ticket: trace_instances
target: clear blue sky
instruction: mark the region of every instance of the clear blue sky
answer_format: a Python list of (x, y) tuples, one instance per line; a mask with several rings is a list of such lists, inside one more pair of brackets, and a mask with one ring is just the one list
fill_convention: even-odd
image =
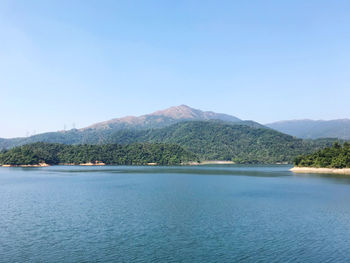
[(231, 114), (243, 119), (252, 119), (262, 123), (286, 119), (310, 118), (317, 119), (350, 118), (350, 1), (330, 0), (222, 1), (150, 1), (97, 1), (58, 0), (28, 1), (0, 0), (0, 108), (1, 114), (0, 137), (24, 136), (28, 133), (62, 130), (65, 123), (69, 129), (74, 122), (77, 128), (86, 126), (92, 123), (126, 115), (139, 115), (175, 105), (186, 104), (192, 107)]

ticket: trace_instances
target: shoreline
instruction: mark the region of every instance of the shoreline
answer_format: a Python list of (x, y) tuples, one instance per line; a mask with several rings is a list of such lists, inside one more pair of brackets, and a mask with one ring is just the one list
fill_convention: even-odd
[[(216, 164), (220, 165), (231, 164), (235, 164), (235, 163), (231, 161), (209, 160), (211, 161), (196, 162), (192, 162), (177, 164), (180, 166), (190, 166), (207, 165)], [(56, 165), (65, 166), (108, 166), (108, 165), (102, 162), (98, 162), (94, 163), (88, 162), (90, 163), (83, 163), (79, 164), (71, 163), (62, 163)], [(57, 166), (55, 165), (51, 165), (44, 163), (39, 163), (41, 164), (27, 165), (12, 165), (6, 164), (0, 165), (0, 167), (42, 167)], [(156, 163), (147, 163), (143, 164), (139, 164), (137, 165), (152, 166), (163, 166)]]
[[(206, 160), (208, 161), (196, 162), (197, 161), (168, 165), (162, 165), (158, 163), (153, 163), (153, 162), (141, 164), (130, 164), (127, 166), (192, 166), (213, 165), (232, 165), (236, 164), (236, 163), (232, 161), (212, 160)], [(0, 165), (0, 167), (20, 167), (24, 168), (29, 167), (36, 167), (36, 168), (40, 167), (61, 166), (117, 166), (122, 164), (107, 164), (102, 162), (98, 162), (94, 163), (89, 162), (88, 163), (84, 163), (78, 164), (74, 163), (70, 163), (48, 164), (44, 163), (29, 165), (14, 165), (6, 164)], [(267, 164), (270, 165), (285, 165), (285, 163), (275, 163), (273, 164)]]
[(327, 174), (335, 174), (350, 175), (350, 168), (322, 168), (304, 167), (294, 167), (289, 170), (295, 173), (310, 173)]
[(193, 162), (183, 163), (180, 165), (194, 166), (198, 165), (202, 165), (219, 164), (236, 164), (232, 161), (227, 161), (213, 160), (209, 160), (207, 161), (197, 162)]
[(106, 164), (102, 162), (98, 162), (94, 163), (88, 162), (90, 163), (83, 163), (79, 164), (71, 163), (61, 163), (53, 165), (48, 164), (44, 163), (35, 164), (31, 165), (16, 165), (4, 164), (0, 166), (2, 167), (24, 167), (22, 168), (29, 167), (42, 167), (57, 166), (55, 165), (62, 166), (102, 166), (106, 165)]
[(51, 166), (51, 165), (44, 163), (38, 163), (40, 164), (26, 165), (16, 165), (4, 164), (0, 166), (2, 167), (46, 167)]

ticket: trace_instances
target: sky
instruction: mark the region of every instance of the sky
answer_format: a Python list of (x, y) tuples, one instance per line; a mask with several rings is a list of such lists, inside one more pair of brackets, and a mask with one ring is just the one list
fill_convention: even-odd
[(0, 0), (0, 137), (6, 138), (31, 135), (43, 132), (84, 127), (97, 122), (128, 115), (141, 115), (176, 105), (185, 104), (194, 108), (230, 114), (242, 119), (253, 120), (263, 123), (291, 119), (327, 119), (350, 118), (350, 0), (293, 0), (209, 1), (201, 0), (157, 1), (147, 0), (143, 1), (35, 0)]

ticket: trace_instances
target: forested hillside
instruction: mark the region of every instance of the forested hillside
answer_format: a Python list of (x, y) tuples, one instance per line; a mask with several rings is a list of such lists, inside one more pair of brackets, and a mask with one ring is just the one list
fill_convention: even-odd
[(132, 134), (118, 133), (111, 137), (112, 141), (125, 142), (130, 143), (130, 138), (134, 138), (135, 141), (141, 142), (145, 141), (152, 142), (175, 143), (196, 154), (203, 159), (210, 160), (232, 160), (238, 163), (263, 163), (292, 162), (294, 158), (298, 155), (311, 152), (327, 145), (331, 145), (331, 141), (307, 142), (293, 137), (270, 129), (253, 128), (245, 125), (233, 125), (223, 122), (213, 121), (205, 122), (199, 121), (193, 122), (180, 123), (161, 129), (136, 132)]
[[(52, 132), (44, 133), (23, 138), (3, 139), (0, 138), (0, 149), (8, 149), (17, 146), (38, 142), (54, 143), (71, 144), (104, 144), (108, 143), (133, 142), (135, 141), (135, 133), (138, 137), (138, 135), (150, 132), (157, 130), (156, 128), (152, 129), (137, 129), (131, 128), (119, 129), (120, 127), (116, 128), (96, 129), (91, 128), (82, 130), (74, 129), (67, 131)], [(243, 125), (248, 126), (254, 128), (259, 128), (264, 127), (259, 124), (252, 121), (247, 121), (227, 122), (221, 121), (224, 123), (235, 125)], [(121, 141), (117, 138), (120, 136), (124, 136)], [(167, 126), (162, 129), (166, 129), (172, 126)]]
[(110, 142), (126, 144), (136, 142), (152, 142), (175, 143), (196, 154), (206, 160), (232, 160), (238, 163), (266, 163), (287, 162), (291, 163), (296, 156), (305, 153), (310, 153), (317, 149), (332, 145), (335, 139), (328, 139), (304, 141), (278, 132), (270, 129), (258, 128), (254, 128), (244, 125), (230, 124), (225, 122), (215, 121), (193, 121), (179, 123), (165, 128), (159, 129), (140, 131), (119, 131), (110, 136)]

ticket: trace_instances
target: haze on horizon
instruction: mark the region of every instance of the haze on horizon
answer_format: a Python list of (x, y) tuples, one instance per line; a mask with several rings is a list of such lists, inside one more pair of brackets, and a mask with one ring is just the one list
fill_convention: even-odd
[(128, 115), (142, 115), (177, 105), (184, 104), (194, 108), (228, 114), (262, 123), (292, 119), (331, 119), (350, 118), (350, 109), (348, 105), (350, 94), (350, 1), (344, 1), (234, 1), (77, 1), (30, 1), (4, 0), (0, 3), (0, 107), (2, 113), (0, 136), (5, 138), (30, 135), (36, 133), (73, 128), (73, 122), (77, 128), (85, 127), (94, 123)]

